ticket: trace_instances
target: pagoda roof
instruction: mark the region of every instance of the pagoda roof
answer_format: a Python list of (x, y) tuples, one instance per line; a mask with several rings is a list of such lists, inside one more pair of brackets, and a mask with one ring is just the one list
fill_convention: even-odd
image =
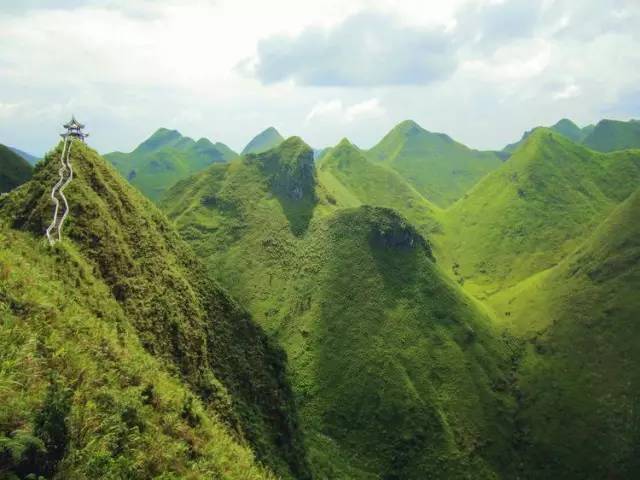
[(86, 126), (82, 124), (77, 121), (73, 115), (71, 121), (66, 124), (63, 125), (63, 127), (68, 129), (71, 128), (80, 128), (80, 129), (85, 127)]

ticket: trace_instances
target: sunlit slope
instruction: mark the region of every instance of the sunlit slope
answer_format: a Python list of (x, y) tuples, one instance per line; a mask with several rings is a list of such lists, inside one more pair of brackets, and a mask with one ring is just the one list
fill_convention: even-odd
[(502, 161), (497, 153), (473, 150), (455, 141), (444, 134), (428, 132), (413, 121), (404, 121), (391, 130), (380, 142), (367, 152), (367, 157), (375, 162), (380, 162), (396, 171), (425, 198), (441, 207), (446, 207), (458, 199), (483, 176), (500, 165)]
[(625, 149), (636, 148), (640, 148), (640, 120), (623, 121), (609, 120), (606, 119), (599, 122), (594, 129), (584, 140), (584, 145), (595, 150), (606, 152)]
[(355, 206), (363, 204), (393, 208), (404, 215), (421, 231), (427, 233), (438, 228), (437, 216), (439, 209), (425, 199), (394, 170), (367, 160), (363, 152), (350, 143), (347, 139), (343, 139), (338, 145), (330, 149), (323, 157), (318, 169), (319, 179), (333, 198), (339, 200), (340, 205)]
[(7, 192), (27, 181), (32, 176), (33, 167), (24, 159), (7, 147), (0, 144), (0, 194)]
[(120, 173), (150, 199), (157, 201), (167, 189), (178, 181), (199, 171), (214, 163), (226, 162), (238, 156), (229, 147), (219, 142), (214, 144), (204, 137), (197, 141), (181, 135), (178, 131), (161, 128), (133, 151), (129, 153), (116, 152), (105, 155), (108, 160), (114, 164)]
[[(438, 271), (427, 242), (407, 221), (392, 210), (366, 206), (344, 209), (344, 196), (332, 197), (332, 186), (322, 184), (323, 174), (313, 171), (313, 151), (298, 138), (290, 138), (273, 150), (209, 169), (173, 187), (163, 204), (183, 235), (222, 283), (251, 310), (255, 317), (286, 349), (314, 472), (318, 478), (356, 479), (397, 478), (492, 478), (497, 472), (510, 470), (511, 405), (509, 399), (509, 356), (503, 343), (498, 338), (481, 308)], [(353, 156), (353, 147), (343, 142), (325, 162), (337, 161), (342, 153)]]
[[(89, 279), (119, 310), (132, 338), (151, 355), (167, 375), (172, 375), (182, 388), (202, 403), (210, 421), (225, 425), (237, 442), (251, 447), (261, 461), (285, 478), (307, 478), (302, 441), (296, 426), (296, 415), (285, 374), (283, 353), (272, 344), (241, 307), (207, 275), (205, 269), (173, 229), (160, 211), (125, 182), (107, 162), (84, 144), (74, 142), (71, 156), (75, 177), (65, 192), (71, 207), (61, 246), (49, 251), (54, 265), (58, 256), (72, 251), (74, 260), (59, 275), (73, 272), (74, 263), (94, 277)], [(61, 148), (59, 144), (29, 182), (0, 200), (0, 213), (11, 228), (30, 232), (44, 244), (43, 233), (51, 218), (50, 188), (56, 182)], [(102, 455), (116, 460), (98, 465), (94, 476), (102, 477), (114, 471), (121, 455), (126, 463), (131, 449), (109, 443), (107, 429), (102, 436), (92, 439), (112, 446), (112, 450), (103, 450)], [(70, 288), (58, 294), (81, 305), (91, 305), (96, 321), (117, 322), (110, 312), (101, 310), (94, 300)], [(73, 415), (83, 416), (92, 405), (74, 397)], [(82, 275), (75, 271), (71, 286), (81, 289), (85, 287)], [(32, 315), (17, 304), (14, 314), (28, 322)], [(65, 364), (52, 363), (49, 370), (66, 376)], [(185, 431), (186, 439), (197, 449), (201, 438)], [(200, 455), (182, 451), (183, 456), (195, 455), (193, 461), (179, 460), (191, 466)], [(68, 333), (52, 328), (47, 335), (64, 336)], [(71, 388), (72, 378), (64, 377), (65, 388)], [(201, 462), (215, 464), (215, 459), (204, 456)], [(115, 383), (109, 387), (117, 397), (119, 386)], [(68, 319), (60, 319), (60, 328), (66, 328)], [(101, 351), (99, 343), (86, 348)], [(191, 418), (187, 404), (184, 418)], [(78, 328), (83, 328), (82, 319), (78, 318)], [(114, 424), (113, 429), (124, 428), (119, 424)], [(136, 386), (145, 384), (143, 377)], [(37, 288), (47, 288), (46, 282)]]
[(640, 413), (637, 408), (640, 401), (640, 294), (640, 190), (636, 192), (609, 215), (605, 221), (567, 258), (535, 282), (526, 284), (500, 295), (499, 303), (502, 310), (511, 312), (505, 320), (510, 329), (528, 339), (527, 352), (522, 362), (519, 381), (522, 391), (522, 409), (518, 418), (530, 428), (523, 440), (526, 461), (537, 478), (638, 478), (640, 474)]
[[(29, 473), (46, 478), (98, 478), (189, 478), (270, 479), (275, 478), (258, 465), (251, 450), (228, 425), (219, 418), (215, 408), (200, 399), (176, 377), (177, 372), (146, 350), (129, 315), (114, 298), (110, 289), (74, 245), (66, 243), (52, 251), (40, 238), (0, 226), (0, 444), (2, 478), (28, 478)], [(228, 394), (221, 384), (217, 394), (222, 402), (228, 401)]]
[(273, 127), (269, 127), (254, 137), (244, 148), (241, 153), (241, 155), (262, 153), (278, 146), (285, 140), (277, 130)]
[(589, 232), (637, 187), (640, 177), (640, 151), (627, 151), (608, 154), (597, 153), (573, 143), (561, 135), (546, 129), (537, 129), (502, 167), (490, 174), (445, 213), (443, 222), (445, 227), (444, 241), (449, 262), (459, 280), (479, 296), (489, 295), (556, 264), (578, 246)]

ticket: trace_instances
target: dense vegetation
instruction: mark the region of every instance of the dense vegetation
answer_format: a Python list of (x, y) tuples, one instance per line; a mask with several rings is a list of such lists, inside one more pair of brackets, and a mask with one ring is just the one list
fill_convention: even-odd
[[(601, 122), (583, 129), (565, 118), (550, 128), (534, 128), (504, 154), (472, 151), (441, 134), (430, 133), (409, 121), (396, 126), (375, 148), (363, 152), (346, 139), (318, 155), (297, 136), (284, 140), (270, 128), (246, 146), (251, 152), (223, 163), (209, 164), (174, 184), (159, 203), (174, 226), (147, 200), (125, 184), (108, 164), (84, 145), (73, 153), (78, 177), (67, 191), (72, 207), (63, 242), (50, 249), (41, 238), (52, 212), (48, 192), (55, 181), (59, 148), (37, 167), (33, 179), (0, 200), (0, 475), (70, 478), (186, 478), (449, 479), (635, 478), (640, 476), (639, 288), (640, 284), (640, 150), (619, 150), (632, 145), (634, 122)], [(163, 150), (176, 159), (196, 142), (162, 129), (136, 150), (142, 156)]]
[[(47, 476), (57, 469), (60, 477), (136, 478), (165, 474), (243, 478), (251, 471), (254, 479), (264, 475), (249, 449), (272, 470), (283, 477), (307, 478), (306, 462), (285, 370), (285, 358), (239, 306), (210, 278), (185, 244), (178, 237), (162, 215), (150, 202), (136, 192), (94, 151), (76, 142), (71, 155), (77, 177), (66, 190), (72, 209), (64, 233), (66, 240), (54, 249), (44, 248), (42, 234), (51, 217), (49, 191), (56, 179), (60, 146), (37, 169), (32, 181), (0, 200), (4, 240), (0, 308), (11, 348), (2, 350), (3, 382), (20, 392), (3, 412), (2, 429), (2, 470), (22, 476), (38, 451), (47, 458)], [(36, 376), (23, 388), (14, 383), (24, 377), (23, 362), (34, 365)], [(26, 322), (34, 322), (28, 330), (20, 327)], [(162, 431), (159, 445), (151, 444)]]
[(584, 140), (584, 145), (595, 150), (606, 152), (632, 148), (640, 148), (640, 120), (631, 120), (627, 122), (611, 120), (604, 120), (599, 122), (588, 136)]
[(0, 144), (0, 194), (7, 192), (29, 180), (31, 177), (33, 169), (29, 163), (6, 146)]
[(406, 181), (428, 200), (441, 207), (446, 207), (462, 196), (469, 188), (488, 172), (499, 166), (502, 161), (498, 153), (473, 150), (455, 141), (445, 134), (428, 132), (413, 121), (404, 121), (391, 130), (380, 142), (367, 152), (367, 156), (373, 161), (387, 166), (398, 172)]
[(161, 128), (130, 153), (114, 152), (104, 156), (115, 165), (120, 173), (150, 199), (157, 201), (169, 187), (179, 180), (199, 171), (214, 163), (226, 162), (238, 156), (230, 148), (219, 142), (214, 144), (204, 137), (195, 142), (192, 138), (182, 136), (178, 131)]

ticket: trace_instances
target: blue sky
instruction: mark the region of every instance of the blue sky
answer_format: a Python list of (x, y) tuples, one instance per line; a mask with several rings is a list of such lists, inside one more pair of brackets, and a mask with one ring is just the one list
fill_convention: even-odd
[(442, 131), (475, 148), (501, 148), (535, 125), (548, 125), (565, 116), (585, 125), (604, 117), (626, 119), (640, 116), (640, 2), (633, 0), (487, 0), (417, 1), (371, 0), (302, 2), (291, 0), (256, 1), (230, 0), (22, 0), (0, 0), (0, 142), (40, 155), (54, 145), (60, 126), (74, 112), (91, 130), (90, 143), (101, 151), (130, 150), (159, 127), (176, 128), (186, 135), (224, 142), (239, 151), (256, 132), (273, 125), (284, 135), (300, 135), (315, 148), (335, 144), (344, 136), (363, 147), (370, 147), (397, 123), (410, 117), (429, 130)]

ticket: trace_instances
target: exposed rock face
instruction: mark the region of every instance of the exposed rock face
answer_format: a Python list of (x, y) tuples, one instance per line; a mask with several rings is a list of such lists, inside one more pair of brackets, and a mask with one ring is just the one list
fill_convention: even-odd
[(315, 198), (316, 173), (313, 155), (313, 150), (298, 137), (290, 137), (277, 148), (256, 156), (262, 163), (262, 167), (269, 178), (272, 190), (278, 195), (282, 195), (294, 200), (300, 200), (306, 197)]
[(435, 261), (429, 242), (410, 224), (399, 214), (395, 211), (391, 209), (375, 207), (366, 207), (370, 210), (371, 218), (371, 241), (373, 245), (384, 248), (393, 249), (419, 249), (424, 250), (428, 257)]

